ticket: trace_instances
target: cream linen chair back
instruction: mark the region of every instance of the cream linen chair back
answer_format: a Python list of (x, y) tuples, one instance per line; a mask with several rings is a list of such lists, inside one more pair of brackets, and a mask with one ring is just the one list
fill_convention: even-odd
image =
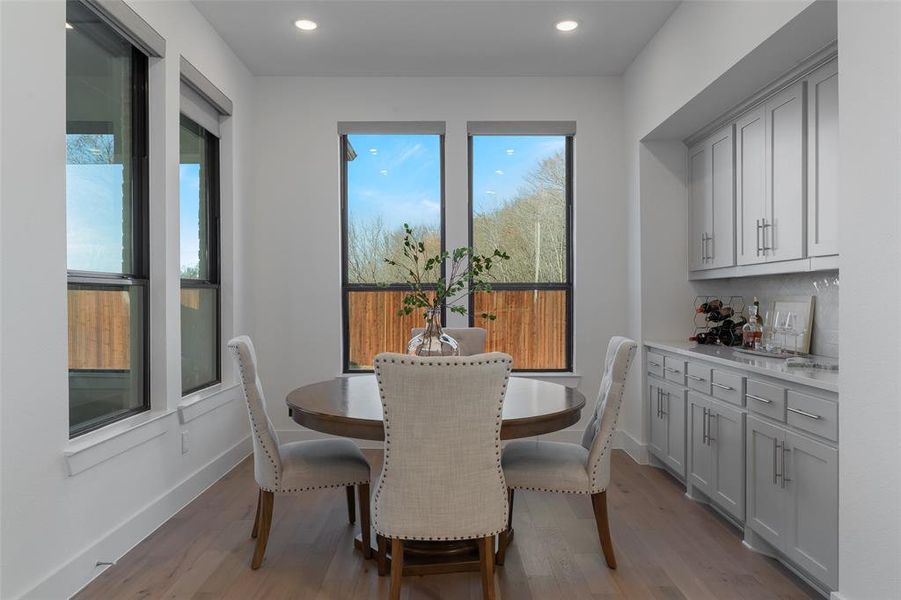
[[(444, 332), (453, 338), (458, 342), (461, 356), (470, 356), (486, 352), (485, 348), (487, 332), (484, 328), (474, 327), (469, 327), (465, 328), (443, 328)], [(418, 335), (424, 331), (424, 328), (412, 328), (412, 336)]]
[(384, 466), (375, 492), (373, 524), (379, 534), (391, 539), (423, 540), (475, 539), (494, 535), (505, 529), (508, 509), (507, 489), (501, 466), (500, 434), (503, 402), (513, 359), (504, 353), (481, 354), (469, 357), (419, 357), (384, 352), (373, 360), (384, 411), (385, 443)]
[(262, 386), (257, 371), (257, 364), (255, 350), (251, 339), (247, 336), (238, 336), (229, 341), (228, 347), (233, 354), (239, 373), (250, 420), (253, 438), (255, 478), (260, 488), (266, 491), (278, 491), (282, 469), (279, 451), (279, 442), (274, 428), (267, 414)]
[(624, 390), (630, 366), (636, 352), (637, 344), (634, 340), (620, 336), (615, 336), (609, 341), (605, 363), (605, 368), (600, 387), (598, 399), (592, 418), (583, 435), (582, 446), (589, 451), (587, 466), (592, 493), (598, 493), (607, 489), (610, 477), (610, 451), (620, 412)]

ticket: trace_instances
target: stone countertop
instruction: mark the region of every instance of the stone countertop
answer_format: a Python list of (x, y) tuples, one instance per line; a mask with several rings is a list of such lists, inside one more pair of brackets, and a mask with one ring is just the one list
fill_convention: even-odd
[(694, 342), (680, 342), (643, 341), (645, 346), (681, 355), (756, 373), (807, 386), (837, 393), (839, 385), (839, 372), (821, 369), (788, 368), (784, 359), (762, 357), (736, 352), (737, 348), (713, 345), (699, 345)]

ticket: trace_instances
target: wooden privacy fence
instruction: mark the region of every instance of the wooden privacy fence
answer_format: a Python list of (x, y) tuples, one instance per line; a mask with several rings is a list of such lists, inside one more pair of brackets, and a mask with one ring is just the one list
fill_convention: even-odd
[[(494, 322), (476, 317), (475, 324), (488, 330), (486, 350), (507, 352), (514, 357), (514, 369), (566, 369), (566, 292), (562, 290), (504, 290), (477, 294), (475, 304), (475, 315), (491, 311), (498, 316)], [(402, 306), (403, 291), (378, 290), (374, 291), (349, 291), (348, 296), (349, 360), (351, 368), (370, 369), (374, 356), (381, 352), (405, 352), (412, 328), (424, 325), (420, 312), (403, 317), (396, 316), (396, 310)]]

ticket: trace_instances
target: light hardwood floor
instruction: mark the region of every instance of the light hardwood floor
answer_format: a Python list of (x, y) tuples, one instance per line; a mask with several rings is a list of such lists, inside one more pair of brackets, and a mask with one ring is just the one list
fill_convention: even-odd
[[(610, 572), (602, 558), (589, 497), (517, 492), (514, 519), (515, 536), (503, 567), (497, 567), (498, 592), (506, 600), (532, 599), (733, 599), (816, 598), (816, 594), (775, 561), (743, 548), (738, 532), (707, 508), (688, 500), (678, 482), (657, 469), (638, 465), (619, 450), (613, 454), (613, 483), (608, 493), (611, 529), (619, 568)], [(344, 489), (324, 490), (293, 497), (276, 497), (271, 537), (262, 567), (256, 572), (248, 567), (254, 545), (250, 537), (257, 495), (251, 459), (247, 459), (76, 595), (77, 599), (163, 598), (228, 599), (299, 599), (387, 598), (389, 577), (377, 577), (375, 561), (365, 561), (351, 548), (355, 529), (348, 524)], [(403, 599), (481, 599), (480, 574), (472, 573), (404, 578)], [(375, 478), (380, 467), (381, 452), (367, 451)]]

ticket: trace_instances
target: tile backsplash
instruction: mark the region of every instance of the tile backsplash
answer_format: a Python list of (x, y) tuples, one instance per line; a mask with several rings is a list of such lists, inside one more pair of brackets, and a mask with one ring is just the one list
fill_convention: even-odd
[(773, 298), (792, 296), (815, 296), (813, 326), (811, 337), (811, 353), (838, 358), (839, 271), (831, 271), (725, 279), (691, 282), (698, 295), (725, 296), (743, 296), (747, 305), (752, 302), (754, 296), (758, 297), (763, 312), (767, 311)]

